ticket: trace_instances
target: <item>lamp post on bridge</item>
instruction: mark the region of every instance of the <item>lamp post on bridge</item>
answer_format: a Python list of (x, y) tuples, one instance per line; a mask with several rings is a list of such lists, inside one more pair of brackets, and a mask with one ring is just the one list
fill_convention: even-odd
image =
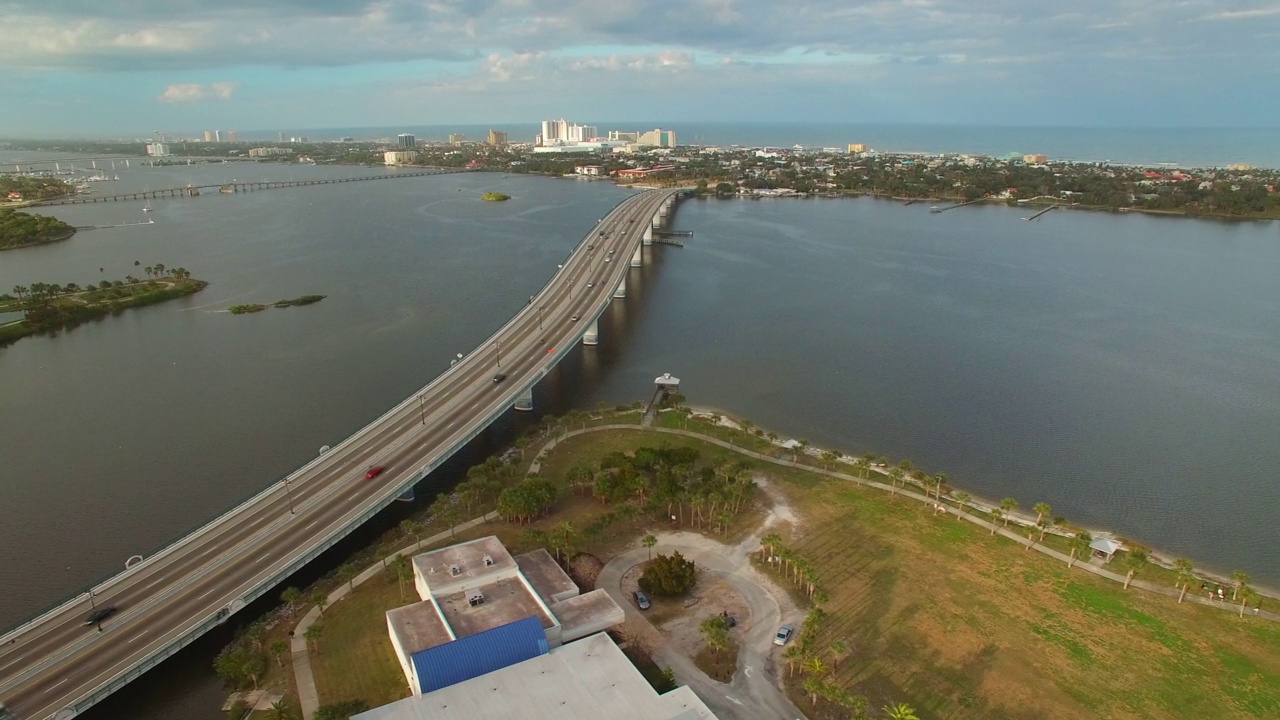
[(296, 514), (294, 506), (292, 502), (291, 493), (289, 485), (289, 478), (285, 477), (283, 482), (286, 494), (287, 501), (289, 506), (290, 513), (291, 515)]
[(420, 404), (421, 424), (425, 427), (425, 412), (424, 397), (421, 393), (418, 397)]
[(538, 309), (539, 313), (539, 330), (543, 329), (543, 313), (545, 306), (541, 304)]
[(496, 356), (497, 363), (497, 367), (500, 368), (501, 366), (501, 356), (500, 352), (501, 342), (495, 342), (494, 345)]

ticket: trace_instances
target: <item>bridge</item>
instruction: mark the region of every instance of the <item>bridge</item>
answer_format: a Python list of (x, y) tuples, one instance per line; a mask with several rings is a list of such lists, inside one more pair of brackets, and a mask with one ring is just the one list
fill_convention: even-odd
[(107, 196), (83, 197), (78, 196), (62, 197), (39, 201), (31, 204), (45, 206), (142, 200), (155, 198), (188, 197), (198, 196), (204, 191), (214, 190), (224, 193), (237, 193), (279, 188), (408, 178), (467, 172), (472, 171), (460, 168), (438, 168), (429, 170), (345, 178), (333, 178), (291, 181), (234, 182), (225, 184), (188, 185), (183, 187), (125, 193)]
[[(680, 190), (652, 190), (627, 198), (593, 228), (541, 291), (510, 321), (444, 373), (349, 438), (208, 524), (145, 559), (131, 558), (126, 570), (0, 637), (0, 717), (24, 720), (65, 720), (79, 714), (139, 676), (272, 589), (425, 477), (510, 408), (532, 409), (533, 387), (578, 343), (598, 343), (598, 319), (613, 298), (625, 297), (628, 271), (644, 262), (644, 250), (673, 208)], [(116, 613), (96, 625), (85, 620), (95, 608), (116, 607)], [(364, 473), (373, 464), (385, 467), (383, 474), (367, 480)]]

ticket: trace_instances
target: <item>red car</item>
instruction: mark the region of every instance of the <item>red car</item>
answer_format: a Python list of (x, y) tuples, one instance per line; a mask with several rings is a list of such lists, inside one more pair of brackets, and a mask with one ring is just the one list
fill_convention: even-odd
[(365, 479), (372, 479), (376, 477), (382, 473), (386, 469), (382, 466), (371, 466), (365, 475)]

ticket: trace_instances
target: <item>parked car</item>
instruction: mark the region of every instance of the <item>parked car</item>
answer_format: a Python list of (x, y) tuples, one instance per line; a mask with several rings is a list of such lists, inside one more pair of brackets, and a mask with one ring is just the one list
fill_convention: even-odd
[(378, 476), (384, 472), (385, 468), (382, 466), (371, 466), (366, 473), (365, 476), (366, 479), (372, 479)]
[(642, 591), (636, 591), (634, 594), (634, 598), (637, 605), (640, 610), (646, 610), (650, 608), (651, 604), (649, 597)]
[(85, 620), (84, 626), (95, 625), (106, 619), (116, 613), (118, 609), (116, 606), (103, 606), (98, 608), (88, 615)]
[(788, 625), (784, 625), (779, 630), (775, 637), (774, 642), (775, 645), (782, 646), (786, 644), (790, 639), (794, 631), (792, 626)]

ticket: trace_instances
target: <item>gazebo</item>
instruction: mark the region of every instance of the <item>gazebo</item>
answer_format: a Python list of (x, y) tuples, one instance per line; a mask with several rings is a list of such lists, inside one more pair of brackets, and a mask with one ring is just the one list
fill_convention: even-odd
[(1123, 545), (1119, 541), (1108, 538), (1099, 538), (1091, 541), (1090, 548), (1094, 557), (1100, 557), (1104, 563), (1109, 563), (1113, 558), (1116, 552), (1123, 549)]

